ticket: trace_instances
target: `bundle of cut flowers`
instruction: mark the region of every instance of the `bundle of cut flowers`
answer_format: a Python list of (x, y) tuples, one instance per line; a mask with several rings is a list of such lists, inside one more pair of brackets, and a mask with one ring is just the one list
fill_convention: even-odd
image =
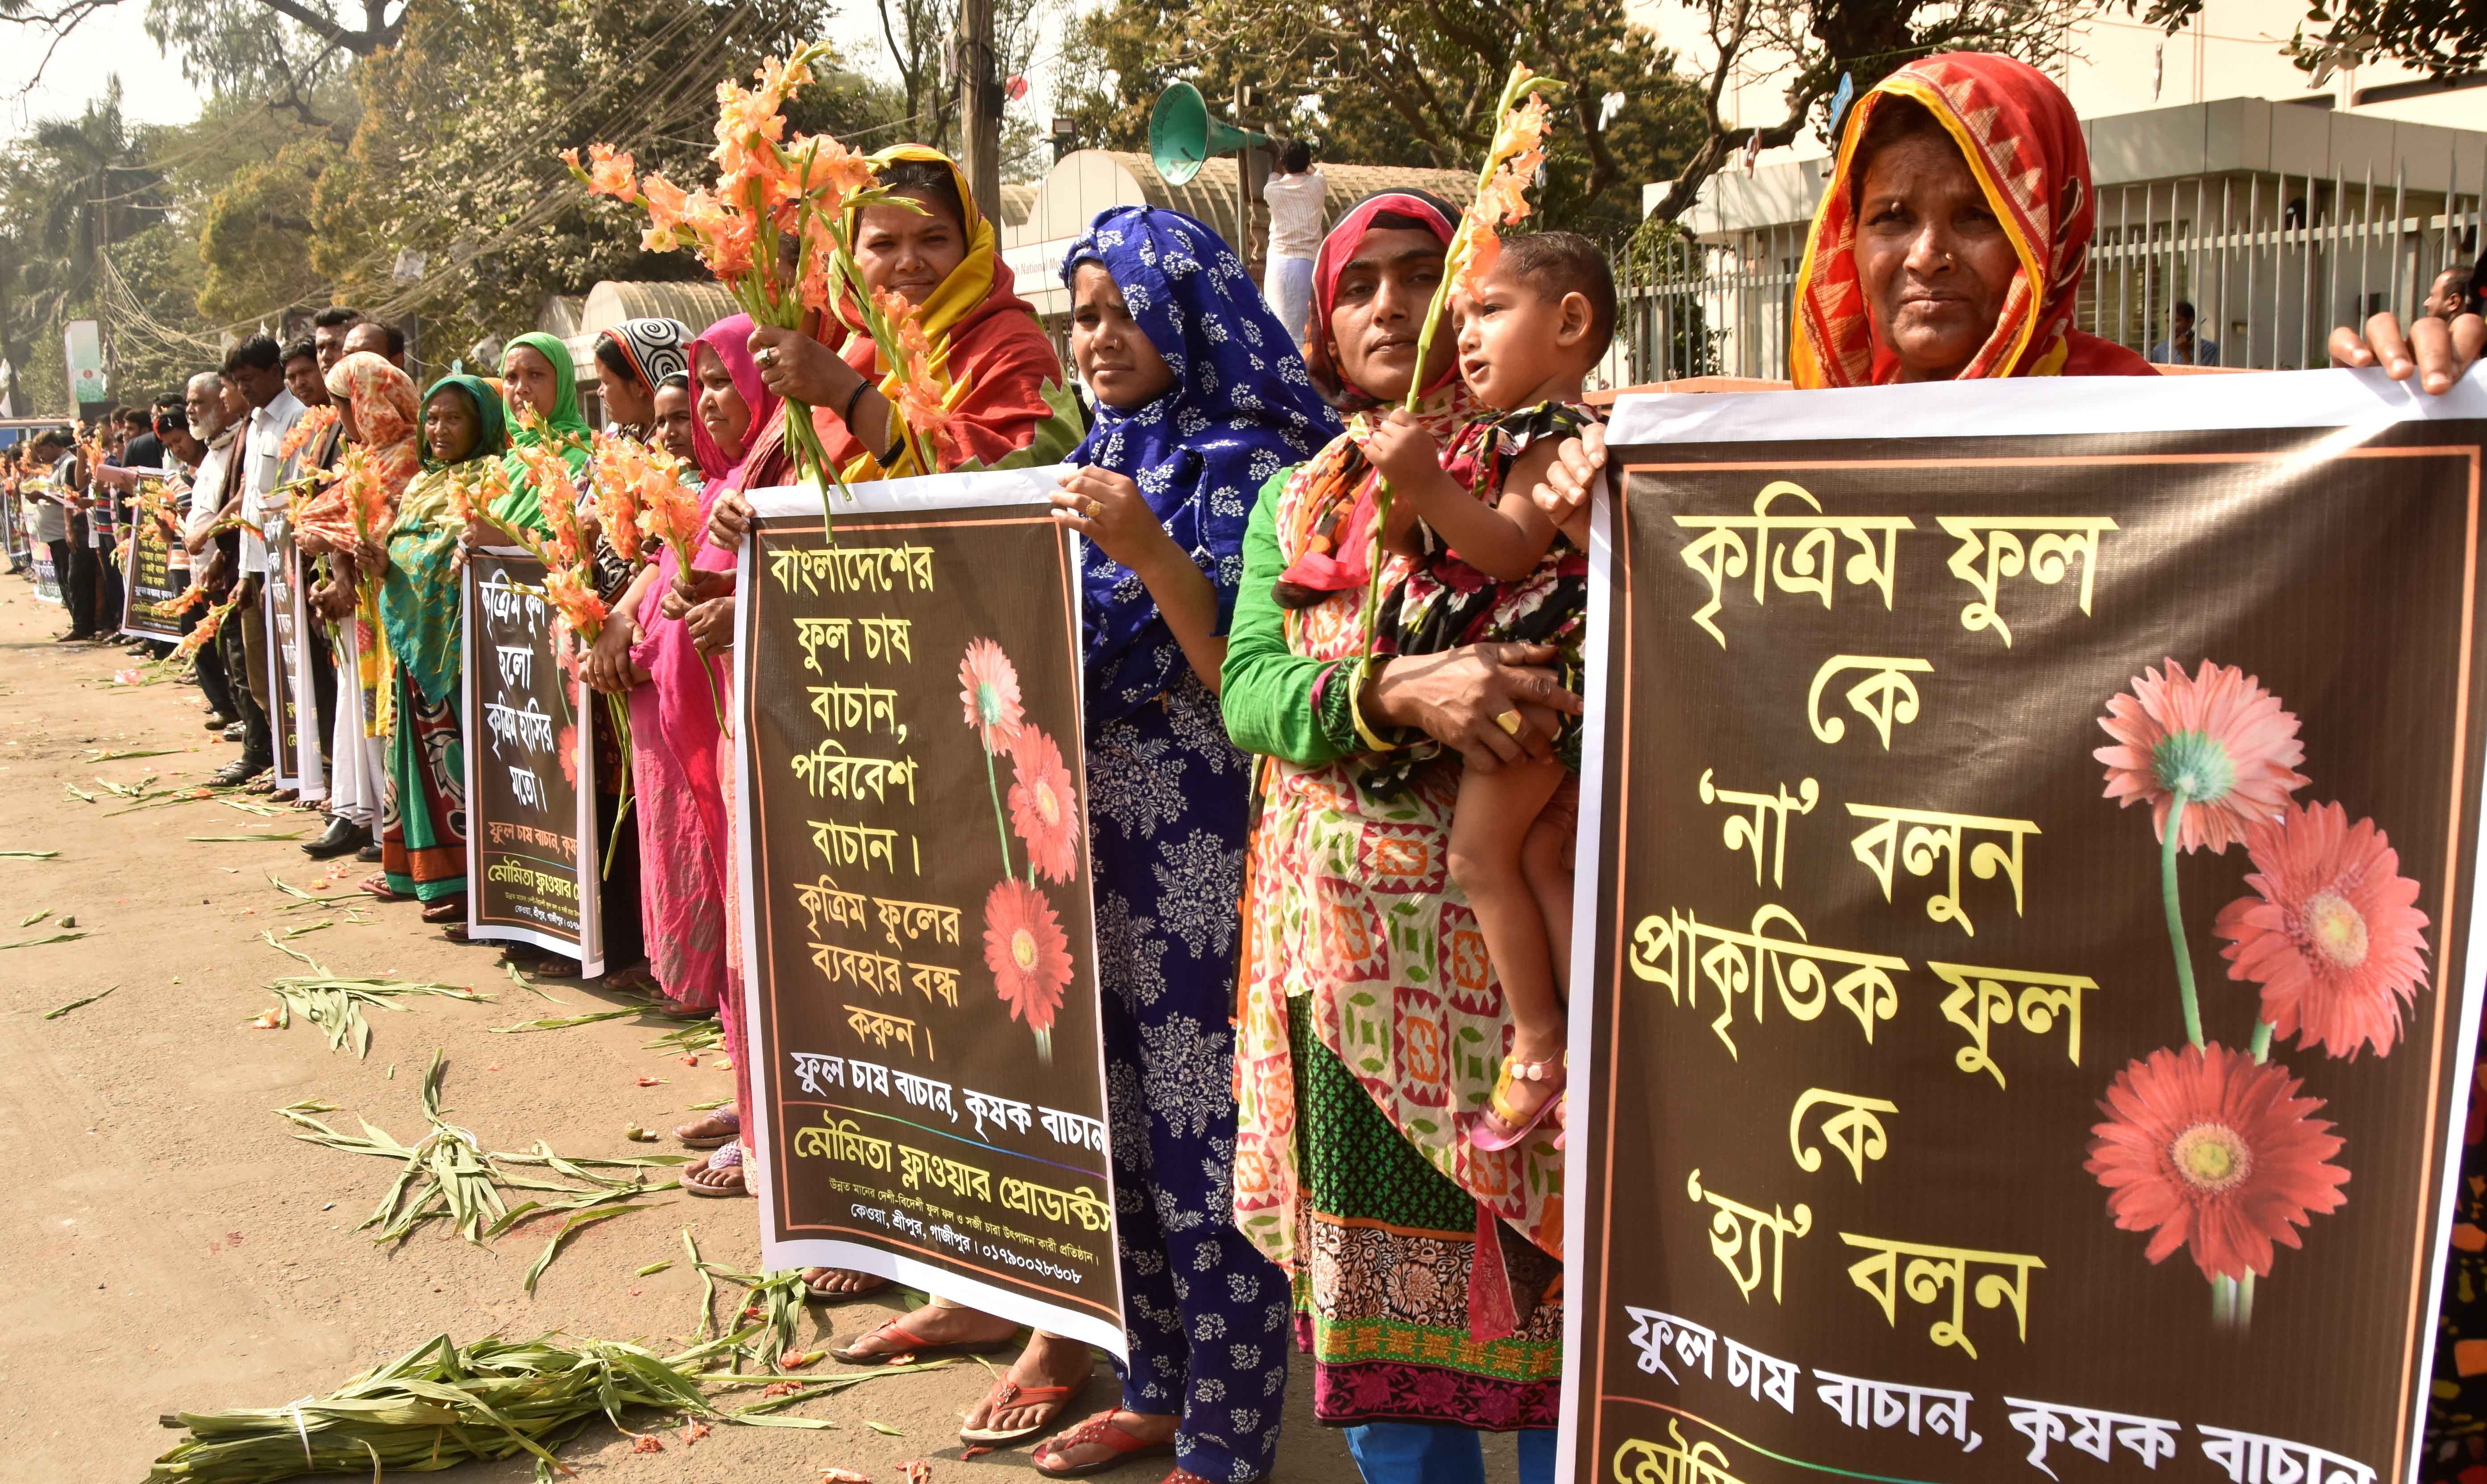
[[(721, 171), (713, 187), (685, 190), (654, 173), (639, 179), (632, 156), (601, 143), (590, 146), (585, 167), (573, 149), (561, 156), (590, 191), (643, 208), (652, 219), (642, 243), (649, 252), (693, 246), (756, 324), (797, 329), (808, 313), (836, 316), (842, 300), (852, 306), (885, 361), (908, 386), (935, 384), (920, 327), (911, 346), (896, 326), (905, 318), (869, 291), (854, 261), (849, 223), (861, 208), (895, 201), (913, 206), (878, 185), (872, 159), (826, 135), (788, 136), (783, 105), (812, 79), (811, 66), (828, 56), (827, 43), (815, 43), (759, 69), (756, 92), (726, 79), (718, 88), (719, 110), (712, 157)], [(799, 480), (822, 488), (843, 482), (817, 436), (808, 406), (788, 398), (784, 430)], [(917, 422), (909, 418), (909, 438), (931, 439), (945, 418), (936, 395)], [(791, 275), (781, 260), (781, 242), (796, 245)]]

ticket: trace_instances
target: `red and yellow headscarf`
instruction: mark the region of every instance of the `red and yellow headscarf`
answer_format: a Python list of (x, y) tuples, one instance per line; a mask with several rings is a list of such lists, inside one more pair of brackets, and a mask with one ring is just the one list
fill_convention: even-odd
[(2151, 374), (2138, 354), (2073, 328), (2074, 310), (2096, 220), (2087, 149), (2073, 105), (2053, 80), (2034, 68), (2001, 55), (1958, 51), (1927, 57), (1888, 75), (1858, 100), (1845, 123), (1833, 173), (1817, 210), (1795, 293), (1801, 333), (1791, 347), (1791, 377), (1800, 389), (1894, 382), (1900, 367), (1876, 339), (1856, 265), (1855, 154), (1876, 112), (1894, 97), (1926, 107), (1961, 150), (1996, 216), (2013, 242), (2019, 265), (1992, 334), (1958, 378), (2026, 376)]

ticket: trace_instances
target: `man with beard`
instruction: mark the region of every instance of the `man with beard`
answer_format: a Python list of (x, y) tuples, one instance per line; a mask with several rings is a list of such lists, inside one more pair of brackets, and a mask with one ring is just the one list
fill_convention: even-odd
[[(232, 583), (232, 564), (210, 531), (221, 508), (239, 431), (231, 413), (229, 399), (238, 397), (215, 371), (197, 373), (186, 385), (184, 403), (186, 432), (198, 448), (190, 490), (184, 502), (183, 550), (208, 597), (182, 619), (185, 634), (204, 618), (207, 607), (222, 601)], [(206, 729), (221, 735), (242, 726), (240, 706), (234, 693), (223, 644), (209, 641), (194, 654), (194, 669), (200, 688), (211, 707)]]

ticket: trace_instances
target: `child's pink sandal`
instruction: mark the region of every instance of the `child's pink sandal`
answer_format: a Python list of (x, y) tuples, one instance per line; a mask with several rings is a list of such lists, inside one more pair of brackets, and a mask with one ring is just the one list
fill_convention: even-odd
[[(1470, 1146), (1484, 1152), (1500, 1152), (1521, 1143), (1545, 1121), (1562, 1100), (1565, 1090), (1566, 1067), (1564, 1055), (1560, 1054), (1531, 1062), (1508, 1054), (1504, 1059), (1487, 1108), (1479, 1117), (1470, 1134)], [(1505, 1093), (1517, 1079), (1551, 1084), (1537, 1109), (1520, 1122)]]

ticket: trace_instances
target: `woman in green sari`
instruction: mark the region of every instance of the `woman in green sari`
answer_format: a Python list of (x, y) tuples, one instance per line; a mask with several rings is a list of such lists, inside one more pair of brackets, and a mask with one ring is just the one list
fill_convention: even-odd
[[(509, 486), (486, 514), (489, 521), (507, 530), (549, 535), (545, 510), (548, 501), (579, 502), (581, 481), (591, 460), (591, 430), (579, 403), (575, 369), (569, 349), (554, 336), (536, 331), (511, 340), (502, 359), (503, 391), (512, 412), (511, 450), (502, 462)], [(628, 738), (617, 736), (606, 707), (589, 706), (594, 734), (599, 839), (604, 850), (600, 895), (605, 962), (625, 974), (644, 975), (641, 920), (641, 891), (636, 829), (618, 828), (629, 766)], [(538, 448), (556, 450), (572, 482), (547, 489), (518, 452)], [(599, 640), (599, 649), (617, 648), (626, 656), (632, 636), (629, 623), (610, 623)], [(597, 575), (600, 593), (609, 604), (618, 595), (618, 579), (629, 571), (609, 572), (601, 560)]]
[(458, 547), (462, 530), (452, 490), (462, 483), (471, 494), (489, 461), (507, 451), (502, 399), (479, 378), (450, 375), (426, 392), (420, 439), (421, 472), (407, 484), (379, 559), (378, 608), (395, 695), (394, 727), (386, 745), (388, 787), (382, 821), (382, 863), (390, 891), (430, 903), (462, 896), (465, 883), (466, 815), (460, 697)]

